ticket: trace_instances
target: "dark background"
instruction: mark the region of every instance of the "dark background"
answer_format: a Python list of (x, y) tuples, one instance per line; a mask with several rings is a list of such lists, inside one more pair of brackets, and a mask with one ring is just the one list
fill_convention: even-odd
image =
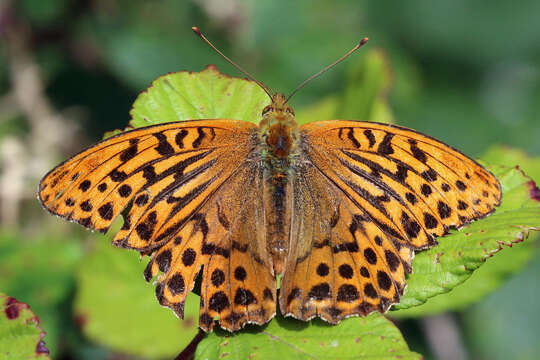
[[(386, 54), (391, 68), (392, 86), (388, 98), (397, 123), (429, 134), (474, 156), (479, 156), (494, 144), (503, 144), (522, 149), (530, 155), (540, 155), (540, 4), (535, 0), (521, 0), (518, 6), (513, 2), (456, 0), (450, 1), (414, 0), (406, 1), (277, 1), (203, 0), (186, 1), (144, 0), (7, 0), (0, 3), (0, 226), (3, 232), (22, 234), (19, 241), (64, 226), (41, 210), (35, 198), (35, 190), (40, 177), (60, 160), (101, 138), (104, 132), (126, 126), (133, 100), (159, 75), (180, 70), (200, 71), (209, 63), (216, 64), (222, 72), (236, 76), (241, 75), (191, 32), (191, 26), (197, 25), (216, 46), (273, 90), (287, 93), (306, 78), (343, 54), (365, 35), (370, 37), (367, 47), (382, 48)], [(540, 257), (536, 256), (523, 272), (481, 302), (460, 313), (445, 318), (459, 339), (460, 354), (468, 358), (533, 359), (539, 352), (540, 313), (538, 309)], [(76, 291), (75, 285), (61, 300), (65, 306), (59, 312), (61, 327), (55, 358), (125, 358), (116, 351), (94, 343), (83, 336), (69, 314), (69, 304)], [(342, 64), (307, 86), (294, 98), (292, 106), (306, 106), (340, 89), (346, 66)], [(440, 354), (425, 337), (426, 320), (399, 323), (412, 349), (431, 357)], [(79, 345), (91, 350), (74, 355), (73, 348)], [(73, 239), (88, 236), (74, 230)], [(32, 297), (23, 300), (32, 304)]]

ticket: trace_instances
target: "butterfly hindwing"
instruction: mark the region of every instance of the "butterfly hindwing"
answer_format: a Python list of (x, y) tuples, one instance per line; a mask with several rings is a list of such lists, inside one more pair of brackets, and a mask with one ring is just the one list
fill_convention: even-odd
[(347, 316), (369, 313), (374, 310), (386, 311), (391, 304), (398, 302), (405, 286), (405, 274), (411, 271), (411, 263), (414, 251), (435, 246), (435, 236), (444, 235), (450, 227), (458, 227), (488, 214), (500, 203), (501, 189), (498, 180), (481, 166), (456, 150), (432, 138), (402, 127), (367, 122), (334, 120), (309, 123), (300, 128), (302, 138), (299, 158), (303, 160), (293, 165), (294, 180), (291, 186), (295, 197), (292, 205), (293, 221), (290, 247), (281, 288), (280, 305), (283, 313), (305, 320), (317, 315), (333, 323)]
[(175, 239), (164, 246), (154, 254), (144, 275), (148, 281), (160, 272), (156, 292), (159, 302), (163, 305), (171, 307), (179, 316), (183, 316), (183, 305), (188, 292), (192, 289), (197, 275), (202, 268), (200, 327), (207, 331), (212, 329), (215, 317), (219, 318), (220, 326), (231, 331), (236, 331), (248, 323), (264, 324), (275, 315), (276, 298), (275, 278), (272, 271), (272, 265), (265, 244), (265, 229), (262, 199), (259, 195), (262, 190), (263, 170), (260, 161), (253, 161), (245, 164), (238, 169), (176, 235)]
[(305, 321), (317, 315), (333, 324), (344, 318), (356, 314), (365, 315), (374, 310), (386, 311), (390, 304), (396, 302), (403, 291), (405, 284), (405, 274), (410, 271), (411, 253), (407, 248), (397, 249), (391, 237), (370, 221), (368, 214), (353, 203), (345, 193), (323, 175), (313, 164), (302, 164), (293, 183), (294, 193), (291, 244), (281, 285), (280, 305), (283, 313)]

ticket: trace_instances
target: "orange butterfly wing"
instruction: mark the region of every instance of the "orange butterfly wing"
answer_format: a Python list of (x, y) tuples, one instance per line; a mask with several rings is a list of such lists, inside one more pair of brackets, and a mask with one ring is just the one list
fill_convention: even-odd
[(437, 245), (435, 237), (444, 235), (450, 227), (458, 227), (491, 213), (500, 202), (501, 190), (498, 180), (481, 166), (458, 151), (430, 137), (402, 127), (368, 122), (335, 120), (315, 122), (301, 126), (302, 144), (293, 182), (291, 242), (281, 286), (280, 305), (282, 313), (306, 320), (317, 315), (332, 323), (352, 315), (365, 314), (375, 310), (386, 311), (390, 305), (399, 301), (405, 287), (405, 274), (411, 272), (411, 263), (414, 251)]
[(114, 239), (116, 245), (137, 250), (145, 254), (155, 252), (144, 274), (148, 281), (160, 272), (156, 294), (161, 304), (171, 307), (182, 318), (185, 298), (193, 286), (200, 269), (204, 266), (201, 294), (201, 328), (211, 330), (214, 316), (219, 316), (222, 326), (231, 330), (239, 329), (246, 321), (262, 324), (275, 315), (275, 282), (264, 244), (264, 223), (261, 199), (262, 161), (254, 150), (258, 145), (256, 126), (247, 122), (231, 120), (199, 120), (164, 124), (137, 129), (111, 137), (76, 155), (53, 170), (44, 177), (39, 186), (39, 197), (44, 206), (52, 213), (90, 228), (105, 232), (120, 213), (124, 215), (124, 225)]
[(264, 220), (264, 207), (261, 195), (263, 184), (263, 163), (255, 158), (248, 161), (237, 170), (177, 234), (175, 240), (168, 243), (155, 253), (145, 272), (145, 276), (148, 281), (160, 271), (164, 272), (156, 289), (157, 297), (161, 304), (172, 308), (181, 316), (186, 295), (183, 290), (185, 286), (193, 284), (201, 266), (203, 265), (201, 291), (200, 327), (207, 331), (212, 329), (214, 317), (219, 317), (220, 326), (230, 331), (238, 330), (248, 323), (264, 324), (276, 314), (276, 288), (271, 261), (266, 246), (266, 226)]

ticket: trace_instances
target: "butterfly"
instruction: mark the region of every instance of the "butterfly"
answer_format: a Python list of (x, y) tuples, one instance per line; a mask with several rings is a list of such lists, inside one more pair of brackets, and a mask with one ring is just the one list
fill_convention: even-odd
[[(319, 317), (333, 324), (353, 315), (366, 315), (374, 311), (386, 312), (403, 294), (415, 251), (436, 246), (436, 237), (446, 234), (451, 227), (459, 227), (489, 214), (500, 204), (502, 190), (498, 180), (484, 167), (455, 149), (433, 138), (410, 129), (394, 125), (352, 120), (327, 120), (298, 125), (288, 97), (270, 91), (254, 79), (268, 94), (272, 102), (263, 108), (259, 125), (244, 121), (229, 119), (188, 120), (138, 128), (112, 136), (86, 149), (51, 170), (39, 183), (39, 200), (51, 213), (104, 233), (121, 214), (125, 221), (112, 243), (151, 256), (144, 273), (147, 282), (157, 277), (156, 296), (161, 305), (169, 307), (182, 319), (186, 296), (192, 290), (197, 279), (201, 280), (199, 326), (206, 331), (212, 331), (216, 317), (221, 328), (234, 332), (249, 323), (263, 325), (275, 316), (277, 302), (283, 315), (303, 320)], [(346, 55), (314, 76), (319, 75), (365, 43), (365, 39)], [(278, 276), (280, 280), (279, 296), (275, 286)], [(213, 47), (195, 27), (196, 32)]]

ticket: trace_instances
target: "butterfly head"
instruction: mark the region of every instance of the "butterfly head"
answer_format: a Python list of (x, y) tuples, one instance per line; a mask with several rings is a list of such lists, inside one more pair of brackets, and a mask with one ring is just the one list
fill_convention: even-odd
[(283, 117), (291, 117), (294, 121), (294, 111), (291, 106), (287, 105), (287, 99), (284, 94), (277, 93), (272, 96), (272, 103), (263, 109), (262, 114), (263, 119), (268, 116)]
[(287, 98), (282, 94), (277, 93), (272, 96), (272, 103), (264, 108), (262, 112), (262, 119), (259, 125), (261, 132), (261, 137), (268, 147), (270, 154), (277, 158), (285, 158), (289, 156), (294, 147), (298, 135), (297, 125), (295, 120), (294, 111), (287, 103)]

